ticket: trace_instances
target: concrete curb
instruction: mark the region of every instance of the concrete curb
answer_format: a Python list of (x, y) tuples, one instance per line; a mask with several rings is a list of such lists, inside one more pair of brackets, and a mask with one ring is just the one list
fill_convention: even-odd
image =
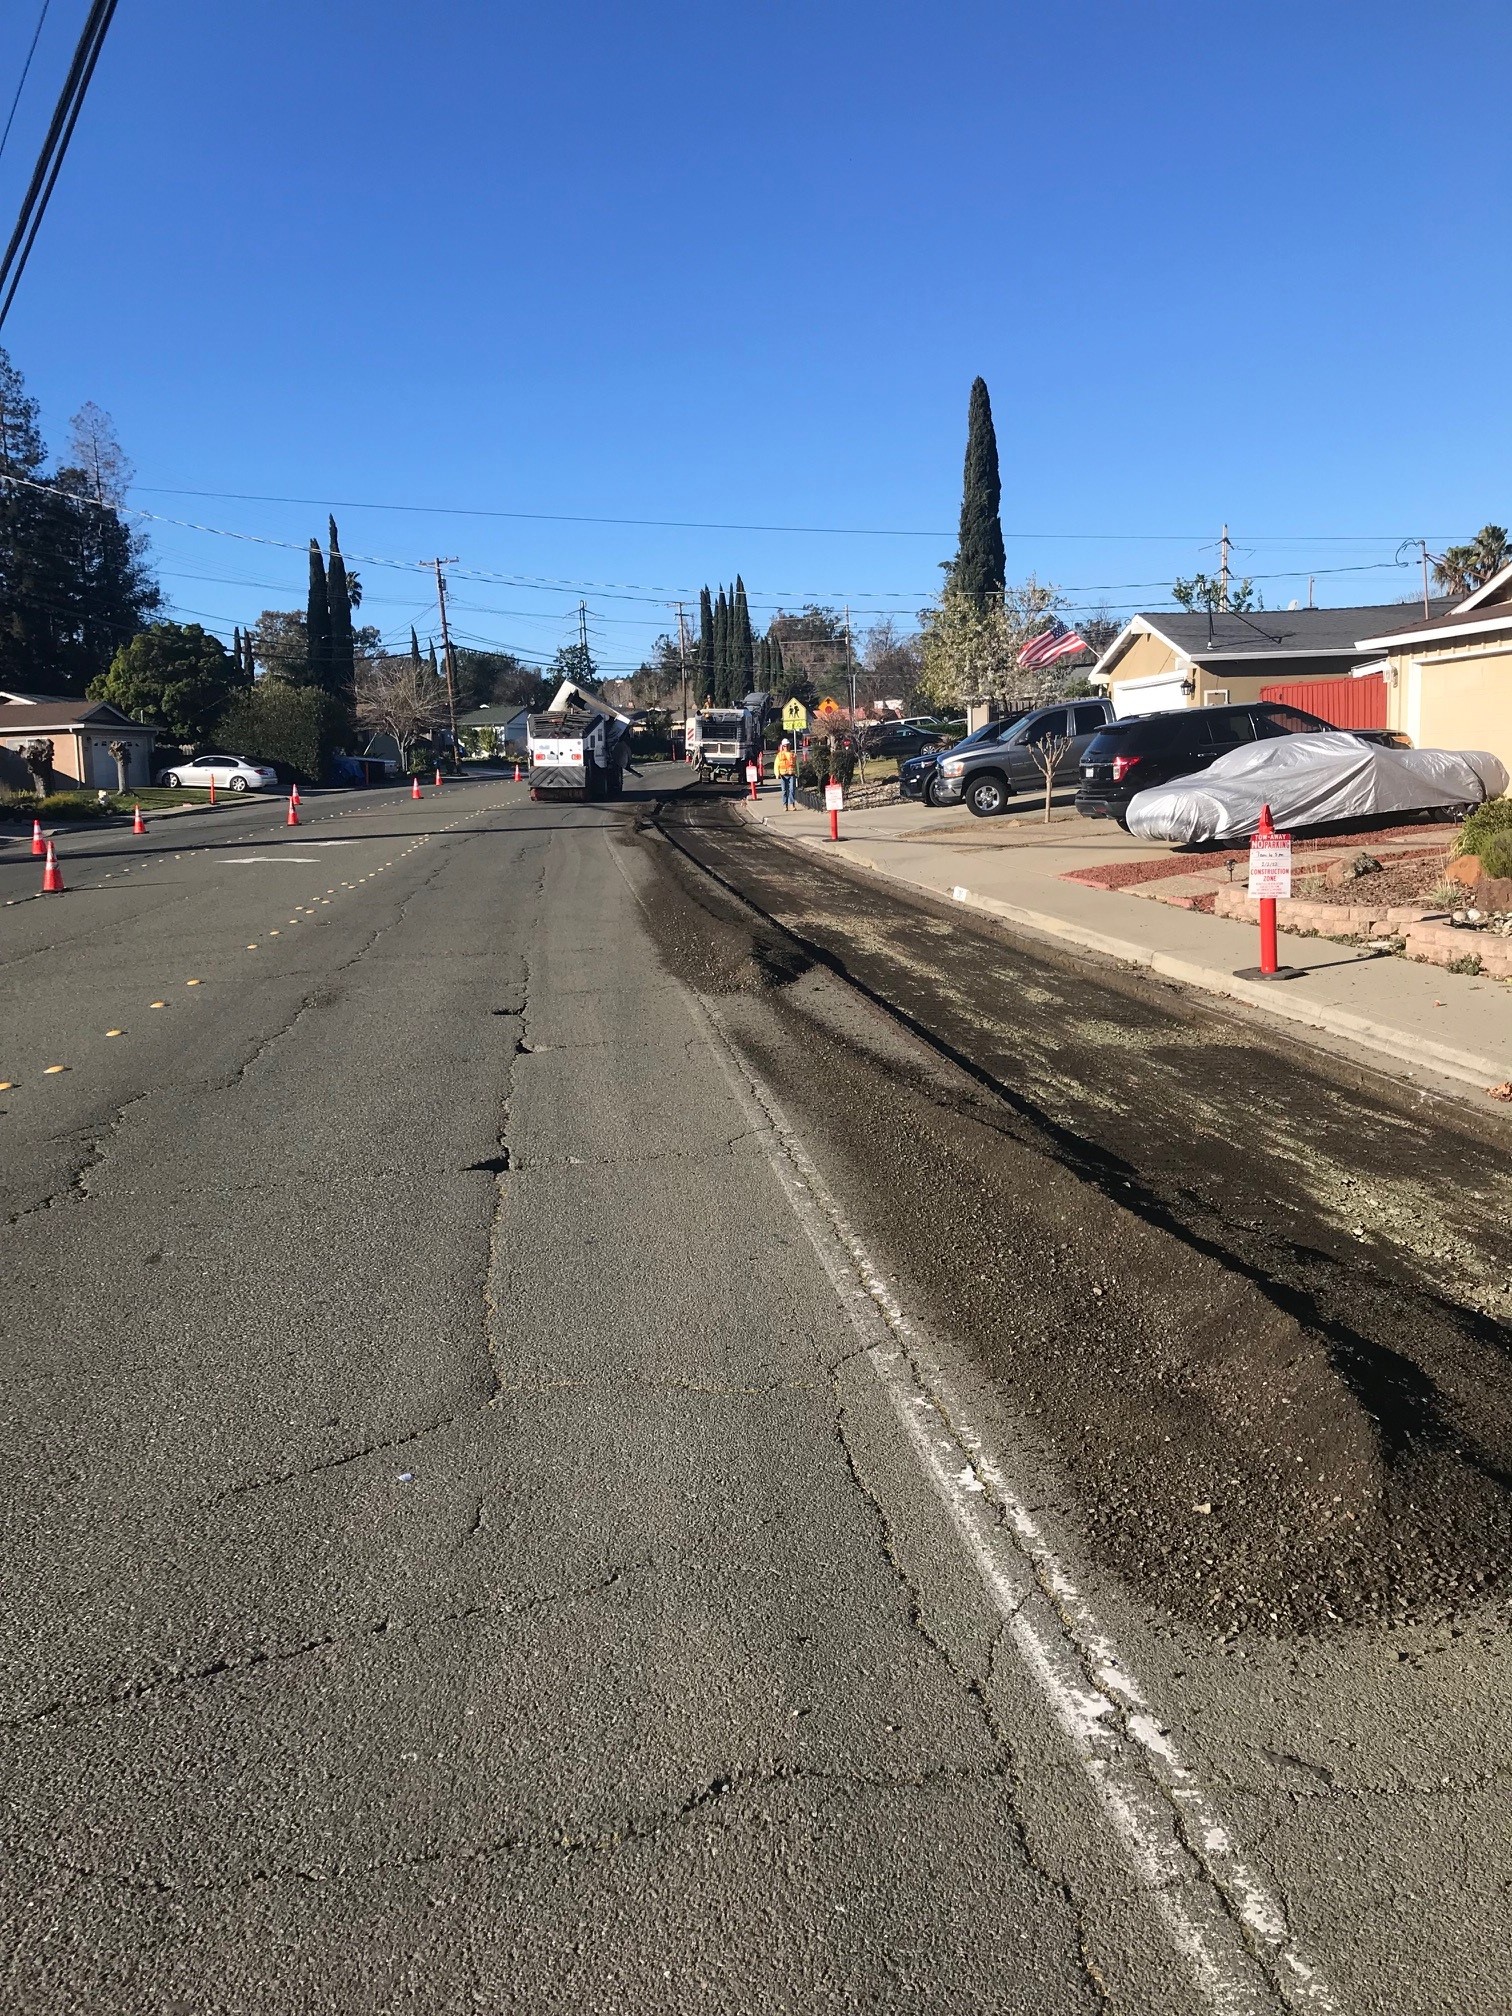
[[(996, 917), (1035, 934), (1130, 965), (1215, 996), (1231, 998), (1301, 1032), (1315, 1030), (1368, 1050), (1399, 1065), (1408, 1064), (1482, 1093), (1509, 1076), (1505, 1065), (1343, 1010), (1285, 994), (1279, 990), (1072, 923), (1061, 917), (978, 894), (958, 884), (947, 895), (967, 907)], [(942, 901), (947, 892), (884, 867), (849, 843), (844, 859), (886, 880)], [(766, 825), (770, 837), (821, 854), (827, 843), (813, 836), (776, 834)]]

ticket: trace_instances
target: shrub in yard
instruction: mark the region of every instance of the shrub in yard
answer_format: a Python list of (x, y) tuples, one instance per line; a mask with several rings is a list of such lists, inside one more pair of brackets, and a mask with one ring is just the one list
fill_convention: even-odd
[[(1460, 832), (1457, 851), (1461, 854), (1473, 854), (1485, 861), (1485, 847), (1495, 836), (1512, 833), (1512, 797), (1504, 796), (1486, 802), (1474, 809), (1465, 820)], [(1499, 872), (1488, 868), (1487, 873)]]
[(300, 688), (267, 678), (235, 696), (220, 717), (215, 735), (226, 747), (254, 761), (284, 765), (306, 782), (318, 781), (327, 773), (336, 744), (344, 731), (346, 711), (337, 699), (315, 688)]
[(1492, 879), (1512, 878), (1512, 825), (1503, 830), (1494, 832), (1481, 842), (1478, 852), (1485, 875)]
[(29, 825), (35, 817), (62, 821), (108, 816), (117, 809), (112, 802), (100, 803), (94, 791), (62, 791), (39, 797), (35, 794), (20, 793), (0, 799), (0, 818)]

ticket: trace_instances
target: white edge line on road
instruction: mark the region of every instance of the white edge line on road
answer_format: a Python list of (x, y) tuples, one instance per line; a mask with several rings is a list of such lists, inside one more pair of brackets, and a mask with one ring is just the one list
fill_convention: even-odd
[(922, 1341), (895, 1301), (766, 1085), (745, 1066), (708, 1003), (684, 987), (686, 998), (820, 1261), (917, 1456), (959, 1532), (1029, 1671), (1074, 1751), (1133, 1868), (1202, 1995), (1223, 2016), (1250, 2016), (1276, 2007), (1334, 2013), (1340, 2007), (1291, 1934), (1281, 1905), (1253, 1872), (1126, 1666), (1006, 1475), (982, 1454), (982, 1441), (947, 1400), (943, 1410), (918, 1377), (912, 1355)]
[[(1340, 2006), (1293, 1936), (1280, 1903), (1242, 1859), (1240, 1850), (1132, 1674), (1013, 1484), (935, 1375), (938, 1399), (916, 1368), (927, 1342), (898, 1304), (765, 1082), (745, 1063), (710, 1002), (684, 984), (680, 991), (763, 1149), (925, 1472), (962, 1537), (1027, 1669), (1065, 1735), (1133, 1869), (1205, 2000), (1222, 2016), (1259, 2016), (1278, 2007), (1336, 2016)], [(646, 903), (612, 845), (610, 855), (643, 913)]]

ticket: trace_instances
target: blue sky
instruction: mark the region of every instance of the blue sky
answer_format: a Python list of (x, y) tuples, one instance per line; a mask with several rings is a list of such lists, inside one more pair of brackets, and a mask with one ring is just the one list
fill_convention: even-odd
[[(1504, 5), (867, 4), (556, 5), (123, 1), (5, 338), (60, 444), (73, 408), (92, 397), (114, 414), (147, 510), (299, 545), (334, 506), (384, 632), (435, 628), (425, 577), (375, 563), (454, 555), (458, 631), (547, 658), (585, 595), (605, 669), (630, 666), (698, 584), (744, 573), (756, 613), (814, 598), (908, 617), (953, 549), (969, 381), (986, 376), (999, 429), (1010, 571), (1062, 583), (1073, 605), (1154, 606), (1173, 575), (1212, 565), (1223, 520), (1268, 600), (1368, 601), (1412, 593), (1416, 576), (1384, 565), (1408, 535), (1445, 541), (1510, 515), (1507, 359), (1512, 19)], [(152, 539), (169, 596), (222, 629), (303, 597), (300, 554), (159, 524)], [(7, 231), (86, 4), (53, 0), (0, 176)], [(0, 14), (0, 116), (9, 102), (41, 0), (16, 0)], [(442, 514), (439, 505), (489, 512), (897, 533), (724, 530)], [(320, 501), (285, 505), (176, 492), (248, 493)]]

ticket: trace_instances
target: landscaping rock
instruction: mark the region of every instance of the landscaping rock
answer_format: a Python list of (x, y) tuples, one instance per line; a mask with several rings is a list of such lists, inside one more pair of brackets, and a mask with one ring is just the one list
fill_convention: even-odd
[(1362, 877), (1380, 872), (1382, 867), (1380, 860), (1362, 851), (1352, 856), (1332, 861), (1324, 871), (1324, 879), (1330, 887), (1339, 888)]

